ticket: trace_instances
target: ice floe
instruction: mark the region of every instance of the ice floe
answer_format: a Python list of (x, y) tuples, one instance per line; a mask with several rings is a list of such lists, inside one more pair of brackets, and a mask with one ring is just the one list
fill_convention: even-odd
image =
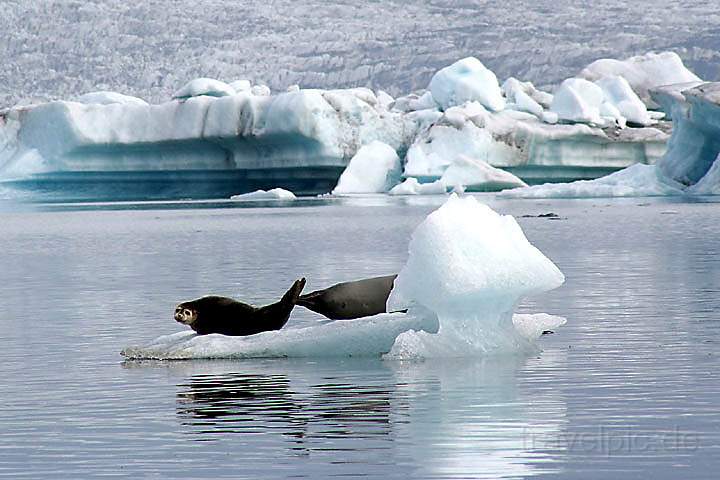
[(388, 301), (389, 310), (410, 309), (408, 313), (382, 314), (355, 320), (339, 321), (301, 328), (291, 328), (244, 337), (230, 337), (217, 334), (200, 336), (192, 332), (181, 332), (160, 337), (142, 346), (127, 347), (121, 354), (129, 358), (183, 359), (208, 358), (382, 356), (392, 359), (475, 356), (491, 354), (525, 354), (538, 351), (535, 341), (543, 331), (563, 324), (565, 319), (549, 315), (514, 315), (513, 311), (520, 298), (555, 288), (563, 283), (565, 277), (550, 260), (528, 242), (514, 218), (500, 215), (471, 197), (459, 197), (452, 195), (445, 204), (426, 218), (416, 229), (410, 241), (408, 261), (401, 271)]
[(291, 201), (297, 198), (293, 192), (280, 188), (276, 188), (268, 190), (258, 190), (253, 192), (231, 196), (231, 200), (245, 201), (268, 200), (276, 200)]

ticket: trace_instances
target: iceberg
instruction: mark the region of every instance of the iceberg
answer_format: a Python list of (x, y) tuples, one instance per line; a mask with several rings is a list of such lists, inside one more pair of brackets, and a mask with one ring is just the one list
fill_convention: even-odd
[(498, 168), (493, 167), (481, 160), (474, 159), (465, 155), (460, 155), (458, 159), (451, 165), (445, 171), (440, 179), (443, 184), (469, 191), (498, 191), (509, 188), (523, 187), (528, 185), (524, 182), (514, 175)]
[(563, 318), (545, 314), (513, 314), (514, 307), (523, 296), (547, 291), (563, 283), (564, 277), (554, 264), (528, 242), (516, 221), (510, 216), (501, 216), (471, 197), (460, 198), (453, 194), (445, 204), (426, 218), (411, 236), (408, 262), (402, 269), (388, 300), (388, 309), (395, 310), (409, 308), (409, 313), (393, 313), (299, 328), (290, 328), (243, 337), (232, 337), (216, 334), (200, 336), (188, 331), (160, 337), (145, 345), (127, 347), (121, 352), (125, 357), (135, 359), (175, 359), (218, 358), (384, 356), (389, 359), (472, 356), (491, 354), (524, 354), (537, 352), (535, 341), (545, 329), (554, 328), (566, 322)]
[(492, 71), (488, 69), (477, 59), (473, 57), (468, 57), (438, 71), (432, 78), (428, 87), (435, 101), (445, 110), (453, 106), (458, 106), (468, 102), (477, 101), (491, 111), (499, 111), (505, 109), (505, 101), (496, 76)]
[(652, 95), (662, 101), (672, 113), (674, 127), (665, 155), (654, 165), (634, 165), (605, 177), (590, 181), (579, 181), (563, 184), (549, 184), (503, 191), (500, 196), (521, 198), (649, 196), (684, 195), (720, 195), (720, 82), (700, 84), (695, 87), (693, 83), (665, 87), (650, 91)]
[(258, 190), (253, 192), (231, 196), (231, 200), (247, 201), (268, 200), (276, 200), (291, 201), (297, 198), (292, 192), (281, 188), (275, 188), (267, 191), (263, 190)]
[(683, 185), (662, 176), (655, 165), (636, 164), (606, 176), (593, 180), (582, 180), (569, 183), (550, 183), (502, 191), (499, 195), (506, 198), (585, 198), (659, 196), (678, 195), (683, 194)]
[[(605, 129), (585, 124), (550, 124), (529, 113), (507, 110), (496, 113), (490, 112), (477, 102), (471, 102), (460, 107), (452, 107), (440, 115), (418, 134), (407, 152), (403, 176), (416, 178), (425, 183), (440, 179), (452, 164), (461, 162), (461, 157), (465, 156), (504, 170), (528, 182), (596, 177), (636, 163), (653, 164), (663, 155), (668, 135), (654, 127), (619, 129), (615, 128)], [(601, 88), (587, 81), (597, 95), (603, 95)], [(543, 116), (555, 112), (544, 111)]]
[(633, 90), (649, 108), (657, 108), (657, 103), (650, 98), (649, 90), (664, 85), (692, 82), (697, 82), (701, 79), (686, 68), (679, 56), (673, 52), (663, 52), (658, 54), (654, 53), (631, 57), (625, 60), (607, 59), (596, 60), (586, 67), (579, 73), (579, 77), (592, 81), (598, 80), (604, 77), (621, 76), (628, 81)]
[(337, 185), (333, 190), (331, 194), (376, 193), (385, 193), (398, 183), (401, 173), (401, 162), (395, 150), (384, 142), (374, 141), (360, 148), (341, 175)]
[(438, 180), (428, 183), (421, 183), (415, 178), (412, 177), (407, 179), (400, 184), (392, 188), (387, 194), (395, 196), (404, 195), (429, 195), (446, 194), (448, 190), (447, 185), (442, 180)]
[(502, 216), (472, 197), (459, 197), (453, 194), (445, 204), (427, 217), (423, 223), (413, 232), (408, 249), (409, 257), (399, 274), (387, 302), (387, 310), (418, 309), (432, 312), (437, 317), (439, 327), (436, 333), (414, 330), (399, 334), (387, 357), (401, 359), (445, 356), (460, 357), (492, 353), (524, 351), (532, 347), (527, 338), (519, 334), (512, 321), (514, 308), (522, 298), (557, 288), (564, 282), (564, 276), (556, 266), (527, 240), (513, 216)]

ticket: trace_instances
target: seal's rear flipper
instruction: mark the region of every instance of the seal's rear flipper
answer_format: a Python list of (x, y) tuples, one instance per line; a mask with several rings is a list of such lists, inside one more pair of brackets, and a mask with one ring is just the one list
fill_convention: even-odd
[(303, 290), (306, 284), (306, 280), (303, 276), (303, 278), (296, 280), (291, 287), (283, 296), (280, 303), (290, 303), (294, 306), (298, 301)]

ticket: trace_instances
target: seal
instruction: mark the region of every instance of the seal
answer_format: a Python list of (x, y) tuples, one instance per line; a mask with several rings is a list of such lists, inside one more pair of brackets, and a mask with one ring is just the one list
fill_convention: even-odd
[(299, 297), (297, 304), (333, 320), (353, 319), (386, 312), (386, 304), (395, 279), (398, 275), (390, 275), (336, 284), (323, 290), (315, 291)]
[(174, 319), (178, 322), (189, 326), (200, 335), (216, 333), (232, 336), (246, 336), (266, 331), (279, 330), (286, 324), (293, 309), (297, 302), (306, 282), (305, 278), (301, 278), (294, 283), (278, 302), (262, 307), (253, 306), (227, 297), (215, 296), (207, 296), (191, 301), (181, 303), (175, 308)]

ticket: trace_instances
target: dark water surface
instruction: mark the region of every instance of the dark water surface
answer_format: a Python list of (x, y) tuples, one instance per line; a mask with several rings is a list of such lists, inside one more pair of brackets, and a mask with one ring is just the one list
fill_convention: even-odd
[[(310, 290), (348, 279), (398, 272), (404, 261), (410, 232), (442, 200), (369, 198), (350, 201), (309, 200), (275, 208), (224, 203), (20, 206), (0, 206), (0, 290), (2, 354), (0, 372), (0, 478), (321, 478), (337, 476), (387, 478), (520, 478), (543, 475), (562, 478), (718, 478), (720, 456), (720, 205), (653, 200), (498, 201), (482, 196), (498, 211), (517, 215), (557, 212), (562, 219), (518, 218), (529, 239), (559, 266), (568, 278), (563, 288), (521, 304), (520, 311), (558, 314), (568, 317), (568, 325), (542, 340), (543, 352), (534, 358), (441, 360), (404, 363), (368, 359), (147, 362), (122, 362), (121, 348), (183, 329), (171, 319), (176, 302), (213, 292), (260, 304), (277, 298), (297, 276), (307, 276)], [(322, 320), (308, 311), (297, 309), (288, 326), (294, 328)]]

